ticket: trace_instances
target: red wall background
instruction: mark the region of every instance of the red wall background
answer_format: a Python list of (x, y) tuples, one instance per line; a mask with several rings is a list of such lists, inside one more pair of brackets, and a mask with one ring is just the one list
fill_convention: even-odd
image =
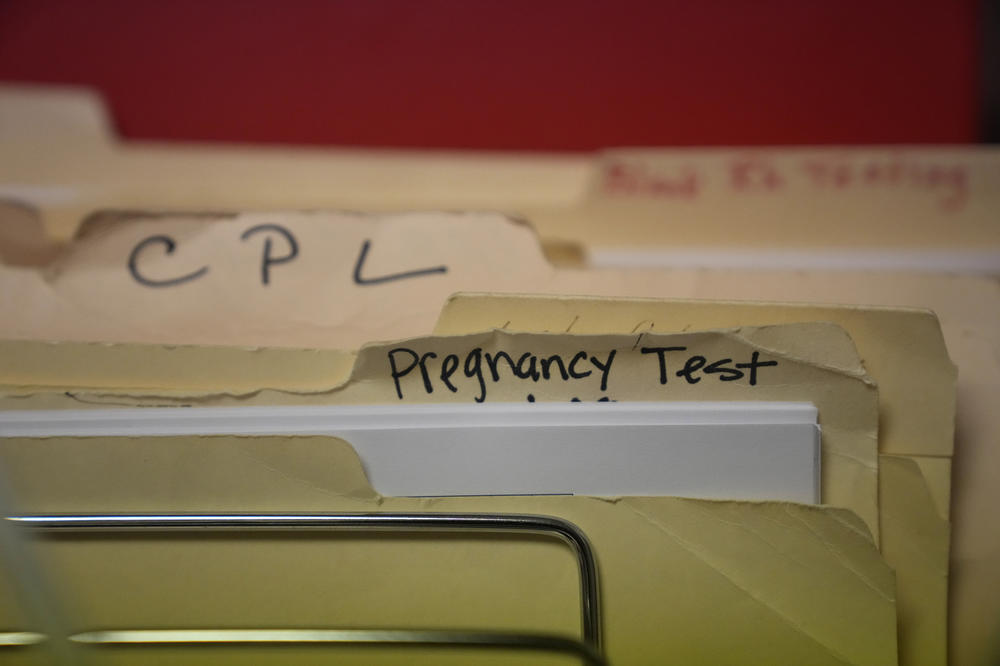
[(383, 0), (350, 1), (264, 0), (0, 0), (0, 80), (86, 84), (98, 88), (108, 100), (121, 133), (128, 138), (452, 148), (585, 150), (618, 145), (831, 144), (972, 142), (978, 140), (978, 4), (969, 0), (707, 0), (703, 1)]

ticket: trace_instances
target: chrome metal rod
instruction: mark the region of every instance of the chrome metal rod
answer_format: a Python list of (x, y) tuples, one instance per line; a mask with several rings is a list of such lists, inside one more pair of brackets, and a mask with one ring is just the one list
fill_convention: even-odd
[(48, 637), (44, 634), (35, 632), (0, 632), (0, 647), (23, 646), (40, 644), (46, 641)]
[(462, 647), (508, 649), (555, 652), (577, 656), (590, 666), (605, 666), (606, 660), (593, 646), (574, 638), (544, 634), (476, 631), (408, 630), (371, 630), (363, 629), (341, 630), (311, 629), (214, 629), (176, 630), (117, 630), (81, 633), (69, 638), (76, 643), (95, 645), (221, 645), (334, 644), (364, 646), (394, 645), (408, 647)]
[(556, 536), (572, 547), (577, 560), (580, 579), (583, 641), (600, 654), (602, 647), (602, 634), (597, 563), (592, 547), (585, 535), (575, 524), (558, 517), (524, 514), (430, 513), (360, 513), (308, 514), (260, 514), (56, 515), (16, 516), (6, 518), (14, 524), (40, 531), (59, 533), (138, 531), (229, 531), (233, 530), (272, 531), (306, 530), (436, 532), (512, 532)]

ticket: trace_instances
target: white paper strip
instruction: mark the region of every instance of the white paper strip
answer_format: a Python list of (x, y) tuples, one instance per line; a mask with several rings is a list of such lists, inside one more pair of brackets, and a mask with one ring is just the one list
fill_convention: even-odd
[(382, 405), (302, 407), (159, 408), (0, 412), (0, 437), (215, 435), (330, 435), (344, 438), (355, 447), (376, 490), (385, 495), (426, 496), (518, 494), (669, 495), (717, 499), (782, 500), (810, 503), (819, 502), (819, 431), (816, 408), (806, 403), (727, 402), (621, 403), (500, 403), (480, 405)]

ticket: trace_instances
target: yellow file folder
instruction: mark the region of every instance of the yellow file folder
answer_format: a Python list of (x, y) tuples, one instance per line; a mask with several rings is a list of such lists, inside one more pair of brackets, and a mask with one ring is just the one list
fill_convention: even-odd
[[(747, 649), (762, 662), (791, 659), (819, 663), (890, 663), (896, 659), (895, 592), (876, 580), (888, 580), (871, 536), (879, 531), (876, 485), (877, 397), (848, 336), (831, 324), (792, 324), (721, 332), (603, 336), (488, 333), (412, 340), (362, 348), (349, 374), (320, 388), (308, 377), (295, 388), (295, 364), (282, 359), (304, 356), (323, 365), (323, 352), (213, 350), (209, 348), (142, 348), (124, 345), (50, 345), (43, 343), (4, 343), (7, 357), (17, 360), (7, 381), (5, 405), (10, 408), (109, 405), (285, 404), (398, 401), (400, 393), (412, 400), (523, 400), (528, 389), (540, 400), (579, 398), (663, 399), (658, 354), (643, 354), (641, 349), (686, 347), (706, 357), (751, 357), (777, 364), (773, 376), (761, 371), (755, 381), (680, 383), (672, 399), (807, 397), (818, 404), (824, 429), (825, 501), (854, 509), (853, 515), (830, 508), (815, 509), (821, 515), (836, 516), (829, 526), (804, 519), (795, 505), (660, 499), (498, 498), (431, 500), (377, 499), (376, 507), (388, 510), (477, 510), (564, 515), (593, 538), (609, 595), (619, 579), (636, 609), (623, 615), (607, 602), (608, 655), (614, 663), (642, 663), (680, 656), (690, 663), (747, 663)], [(148, 503), (139, 488), (158, 488), (179, 501), (188, 473), (168, 471), (186, 463), (186, 450), (218, 455), (217, 439), (127, 441), (113, 438), (95, 440), (6, 440), (13, 479), (38, 479), (36, 489), (20, 489), (18, 497), (38, 498), (39, 503), (28, 502), (25, 512), (62, 513), (91, 506), (98, 511), (205, 511), (188, 503)], [(469, 358), (469, 353), (505, 350), (516, 359), (529, 350), (546, 357), (561, 350), (618, 351), (614, 375), (589, 378), (572, 386), (490, 374), (462, 373), (460, 390), (428, 392), (419, 374), (394, 378), (386, 354), (403, 346), (443, 359), (452, 353)], [(684, 572), (685, 599), (715, 619), (715, 630), (729, 632), (734, 644), (716, 645), (706, 632), (679, 618), (696, 617), (672, 607), (656, 615), (647, 605), (662, 606), (666, 592), (642, 592), (669, 557), (629, 550), (643, 538), (613, 513), (593, 527), (589, 507), (628, 507), (678, 542), (712, 578), (723, 573), (724, 587), (745, 599), (733, 606), (710, 585), (702, 602), (700, 575)], [(843, 613), (815, 618), (815, 595), (796, 595), (774, 580), (789, 564), (746, 563), (745, 557), (757, 550), (792, 561), (802, 576), (837, 580), (812, 562), (832, 557), (865, 589), (859, 606), (888, 607), (880, 632), (871, 632), (871, 617)], [(168, 478), (150, 482), (137, 473), (103, 475), (98, 486), (75, 462), (65, 468), (78, 479), (73, 501), (51, 504), (42, 472), (72, 453), (89, 460), (104, 446), (115, 446), (114, 461), (122, 451), (141, 451), (147, 474), (168, 472)], [(53, 352), (76, 360), (72, 380), (57, 386), (51, 373)], [(224, 483), (214, 496), (220, 510), (261, 510), (255, 500), (245, 504), (228, 496)], [(846, 654), (841, 648), (846, 631), (858, 631), (877, 643)], [(626, 558), (621, 565), (597, 536), (607, 523)], [(857, 551), (857, 538), (869, 544), (870, 566), (842, 559)], [(760, 651), (745, 632), (759, 625), (773, 647)], [(199, 371), (213, 357), (215, 390), (206, 390)], [(627, 629), (631, 612), (642, 613), (649, 635)], [(218, 459), (193, 476), (228, 474), (226, 463)], [(589, 509), (566, 516), (548, 502)], [(791, 629), (784, 635), (765, 628), (777, 618)], [(663, 623), (680, 622), (673, 638), (664, 638)], [(106, 493), (119, 508), (97, 508)], [(727, 528), (716, 535), (711, 529), (715, 515)], [(370, 510), (336, 501), (335, 510)], [(162, 368), (171, 374), (172, 389), (157, 375)], [(282, 493), (265, 490), (261, 493), (280, 503)], [(285, 456), (270, 454), (265, 469)], [(663, 502), (675, 507), (666, 514), (658, 513)], [(741, 609), (732, 618), (722, 608)], [(241, 446), (255, 440), (229, 439)], [(623, 564), (635, 557), (642, 567)], [(846, 516), (870, 516), (865, 523)]]

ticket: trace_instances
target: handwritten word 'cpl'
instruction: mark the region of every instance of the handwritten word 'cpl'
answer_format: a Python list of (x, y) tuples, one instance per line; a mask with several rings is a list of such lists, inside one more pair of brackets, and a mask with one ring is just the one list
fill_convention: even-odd
[[(210, 272), (210, 265), (204, 265), (195, 270), (170, 276), (152, 277), (143, 266), (143, 258), (157, 248), (167, 255), (172, 255), (178, 248), (177, 240), (165, 234), (157, 234), (145, 238), (134, 246), (127, 259), (127, 268), (133, 280), (142, 286), (157, 288), (174, 287), (201, 279)], [(294, 234), (287, 228), (276, 224), (259, 224), (245, 230), (239, 237), (242, 243), (260, 235), (264, 240), (260, 259), (259, 278), (261, 286), (270, 286), (272, 279), (272, 268), (295, 261), (299, 256), (299, 243)], [(415, 270), (410, 270), (377, 276), (364, 276), (364, 267), (372, 246), (371, 241), (366, 239), (361, 244), (352, 272), (352, 283), (359, 286), (370, 286), (447, 272), (447, 266), (437, 266)]]

